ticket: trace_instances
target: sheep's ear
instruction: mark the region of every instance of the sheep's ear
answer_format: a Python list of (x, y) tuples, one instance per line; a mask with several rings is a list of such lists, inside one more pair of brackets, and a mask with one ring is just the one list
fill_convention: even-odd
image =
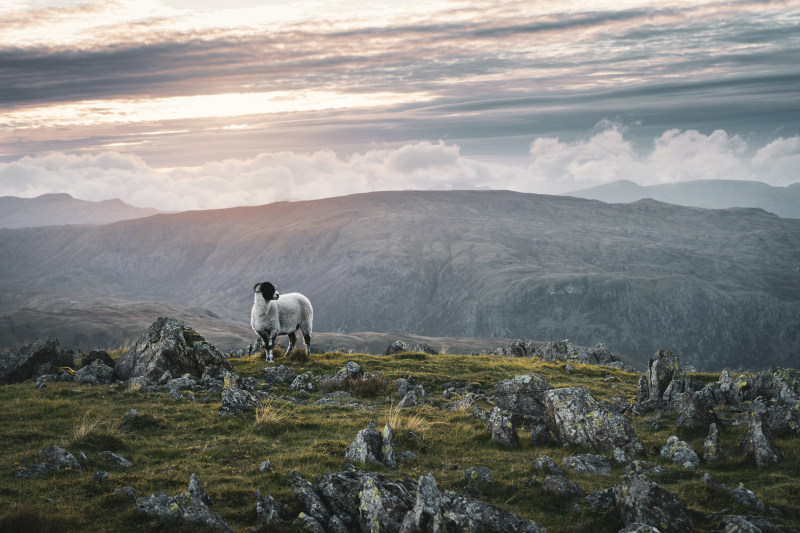
[(267, 282), (263, 282), (261, 285), (261, 293), (264, 299), (268, 302), (273, 299), (276, 292), (276, 287), (271, 283)]
[(254, 292), (259, 292), (259, 288), (261, 284), (262, 283), (256, 283), (253, 288)]

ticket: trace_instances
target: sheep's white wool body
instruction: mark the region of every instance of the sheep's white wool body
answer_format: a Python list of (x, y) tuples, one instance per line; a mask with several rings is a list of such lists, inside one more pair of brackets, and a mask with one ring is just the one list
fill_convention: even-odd
[[(290, 339), (289, 351), (293, 348), (296, 342), (295, 332), (299, 329), (302, 331), (307, 352), (310, 348), (310, 338), (313, 322), (313, 308), (308, 298), (299, 293), (280, 294), (277, 299), (266, 299), (261, 289), (261, 284), (257, 284), (254, 290), (254, 302), (251, 312), (251, 327), (264, 341), (267, 350), (266, 357), (268, 362), (273, 362), (272, 352), (275, 342), (275, 338), (279, 335), (289, 335)], [(272, 294), (266, 295), (271, 298)]]

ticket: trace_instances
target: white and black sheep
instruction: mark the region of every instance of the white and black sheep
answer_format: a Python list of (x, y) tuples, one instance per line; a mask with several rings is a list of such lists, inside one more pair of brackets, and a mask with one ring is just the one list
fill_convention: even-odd
[(251, 312), (251, 325), (253, 329), (263, 340), (266, 347), (266, 363), (274, 363), (272, 350), (275, 344), (275, 340), (278, 335), (289, 335), (290, 345), (287, 353), (293, 349), (297, 341), (296, 330), (301, 328), (307, 353), (310, 353), (310, 346), (313, 316), (313, 309), (309, 299), (299, 293), (288, 293), (281, 296), (274, 285), (268, 281), (254, 285), (254, 302)]

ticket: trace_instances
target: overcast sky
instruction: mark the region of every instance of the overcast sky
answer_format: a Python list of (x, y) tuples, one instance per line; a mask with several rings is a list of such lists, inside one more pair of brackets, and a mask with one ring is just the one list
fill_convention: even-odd
[(145, 0), (91, 1), (5, 0), (0, 8), (0, 195), (30, 196), (61, 191), (89, 201), (117, 197), (135, 205), (171, 210), (215, 208), (322, 197), (375, 190), (491, 188), (557, 194), (626, 178), (643, 185), (712, 178), (757, 180), (784, 186), (800, 179), (800, 1), (703, 0), (663, 3), (655, 0), (513, 1), (486, 0), (368, 1)]

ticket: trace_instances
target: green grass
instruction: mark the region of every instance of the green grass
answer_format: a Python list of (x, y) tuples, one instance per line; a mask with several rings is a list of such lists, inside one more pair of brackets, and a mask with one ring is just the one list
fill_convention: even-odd
[[(526, 430), (520, 430), (521, 447), (510, 451), (493, 444), (483, 424), (468, 411), (450, 412), (427, 406), (399, 411), (393, 381), (413, 375), (439, 403), (444, 385), (457, 379), (490, 390), (498, 381), (533, 372), (541, 373), (554, 387), (585, 385), (600, 400), (617, 396), (629, 400), (635, 396), (638, 374), (602, 367), (575, 364), (570, 372), (561, 364), (532, 359), (479, 356), (401, 354), (396, 356), (326, 353), (303, 361), (277, 355), (276, 363), (291, 366), (295, 371), (333, 374), (349, 361), (355, 361), (368, 373), (379, 373), (379, 377), (367, 386), (346, 385), (348, 389), (367, 410), (312, 404), (327, 391), (312, 392), (310, 406), (271, 401), (261, 409), (236, 417), (218, 416), (219, 395), (195, 390), (196, 402), (174, 400), (165, 393), (147, 393), (123, 386), (86, 386), (73, 383), (48, 383), (46, 388), (37, 390), (32, 382), (0, 387), (0, 419), (3, 447), (0, 456), (0, 531), (182, 531), (174, 524), (163, 524), (133, 511), (133, 503), (113, 491), (121, 486), (133, 486), (141, 496), (162, 493), (175, 494), (185, 489), (192, 473), (196, 473), (214, 502), (213, 510), (238, 532), (257, 526), (253, 491), (269, 494), (285, 504), (292, 519), (301, 510), (290, 488), (291, 470), (310, 480), (322, 473), (343, 469), (345, 451), (355, 434), (373, 420), (378, 428), (391, 420), (397, 451), (412, 450), (418, 458), (394, 471), (373, 464), (365, 468), (399, 479), (408, 476), (415, 480), (428, 471), (434, 475), (441, 490), (459, 491), (466, 486), (464, 471), (473, 465), (491, 468), (493, 484), (480, 487), (483, 499), (546, 527), (551, 532), (582, 531), (616, 531), (622, 526), (614, 511), (572, 510), (577, 500), (563, 500), (523, 482), (532, 478), (540, 482), (545, 478), (531, 466), (537, 454), (550, 454), (558, 464), (568, 456), (588, 451), (577, 447), (531, 448)], [(782, 463), (760, 469), (737, 451), (743, 428), (727, 428), (721, 431), (722, 447), (736, 451), (733, 456), (693, 472), (662, 462), (657, 452), (674, 430), (674, 414), (660, 417), (665, 429), (651, 432), (648, 415), (633, 418), (634, 427), (648, 451), (647, 459), (666, 468), (652, 479), (677, 494), (692, 511), (698, 531), (713, 529), (703, 516), (726, 508), (743, 513), (723, 492), (699, 483), (705, 470), (732, 487), (741, 482), (767, 503), (784, 511), (783, 518), (767, 517), (781, 527), (800, 527), (800, 447), (794, 435), (776, 440), (785, 457)], [(27, 480), (13, 478), (16, 472), (45, 460), (37, 451), (54, 444), (90, 459), (85, 471), (60, 470)], [(567, 474), (586, 491), (602, 490), (620, 482), (625, 468), (614, 466), (611, 477)], [(230, 360), (240, 374), (262, 379), (265, 364), (262, 356)], [(135, 464), (127, 469), (105, 464), (98, 454), (105, 449), (121, 453)], [(701, 452), (705, 435), (676, 433)], [(103, 485), (90, 478), (99, 469), (111, 473)], [(267, 458), (274, 470), (261, 474), (258, 467)], [(273, 391), (279, 396), (292, 395), (286, 386)], [(275, 531), (292, 531), (290, 520)], [(131, 407), (140, 413), (135, 418), (127, 414)], [(487, 410), (492, 406), (483, 401), (476, 406)], [(193, 524), (183, 531), (199, 531)]]

